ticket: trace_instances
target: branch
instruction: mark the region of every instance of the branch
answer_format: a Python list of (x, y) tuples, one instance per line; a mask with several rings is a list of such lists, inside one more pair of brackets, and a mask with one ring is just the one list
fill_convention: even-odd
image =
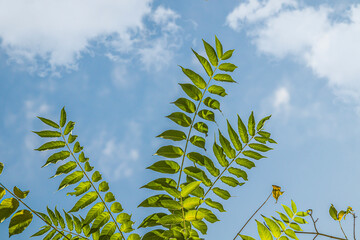
[(334, 239), (342, 240), (346, 240), (346, 239), (333, 236), (317, 232), (309, 232), (297, 231), (293, 231), (297, 234), (312, 234), (318, 236), (322, 236)]

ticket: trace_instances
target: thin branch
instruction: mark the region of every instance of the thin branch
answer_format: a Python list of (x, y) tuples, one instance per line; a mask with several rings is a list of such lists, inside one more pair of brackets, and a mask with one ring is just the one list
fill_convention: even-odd
[(315, 235), (322, 236), (334, 239), (342, 240), (346, 240), (346, 239), (333, 236), (317, 232), (309, 232), (297, 231), (293, 231), (297, 234), (311, 234)]
[(348, 239), (342, 227), (341, 222), (342, 221), (339, 221), (339, 225), (341, 229), (343, 234), (344, 234), (346, 240), (347, 239)]
[(352, 213), (353, 217), (353, 234), (354, 240), (356, 240), (356, 238), (355, 234), (356, 230), (354, 229), (356, 229), (355, 226), (355, 220), (357, 216), (356, 217), (355, 213)]

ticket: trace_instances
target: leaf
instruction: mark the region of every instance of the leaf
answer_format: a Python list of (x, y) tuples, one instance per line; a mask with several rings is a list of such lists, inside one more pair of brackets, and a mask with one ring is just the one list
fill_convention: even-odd
[(257, 240), (249, 236), (243, 235), (239, 235), (242, 239), (243, 240)]
[(190, 198), (186, 198), (183, 202), (183, 206), (184, 208), (189, 210), (199, 206), (204, 201), (197, 197), (188, 197)]
[(70, 185), (74, 184), (78, 182), (83, 178), (84, 174), (82, 171), (76, 171), (72, 173), (64, 178), (60, 184), (58, 190), (60, 190)]
[(209, 97), (207, 97), (204, 101), (203, 99), (204, 104), (208, 107), (216, 110), (217, 108), (217, 110), (221, 111), (220, 109), (220, 105), (219, 101), (216, 100)]
[(203, 208), (199, 208), (198, 211), (202, 213), (203, 215), (204, 213), (204, 216), (205, 220), (206, 220), (211, 223), (214, 223), (220, 220), (215, 216), (217, 215), (213, 214), (211, 210)]
[(213, 78), (214, 80), (224, 82), (237, 82), (235, 81), (234, 81), (230, 75), (226, 74), (216, 74)]
[(221, 58), (221, 60), (225, 60), (229, 59), (232, 55), (234, 51), (235, 50), (229, 50), (225, 52)]
[(162, 235), (164, 231), (165, 230), (160, 229), (157, 229), (153, 230), (149, 232), (148, 232), (143, 236), (142, 240), (163, 240), (165, 239)]
[(169, 210), (181, 210), (182, 208), (181, 204), (178, 202), (174, 200), (162, 200), (161, 203), (162, 207), (163, 207)]
[(208, 126), (204, 123), (202, 122), (198, 122), (194, 124), (194, 129), (195, 129), (200, 132), (205, 134), (207, 137), (208, 130)]
[(65, 211), (66, 210), (63, 210), (65, 215), (65, 218), (67, 226), (70, 231), (72, 231), (74, 227), (74, 224), (72, 219), (70, 215), (66, 212)]
[(241, 153), (245, 156), (258, 160), (262, 158), (266, 158), (266, 157), (256, 152), (249, 150), (245, 151), (244, 151)]
[(210, 207), (215, 208), (221, 212), (227, 212), (224, 209), (223, 205), (220, 203), (216, 202), (212, 200), (210, 199), (212, 198), (209, 198), (205, 199), (206, 206), (207, 204)]
[(81, 163), (86, 162), (90, 159), (89, 158), (85, 158), (84, 152), (81, 152), (79, 155), (79, 162), (83, 162)]
[(152, 214), (145, 218), (141, 224), (140, 224), (138, 228), (142, 228), (151, 227), (155, 226), (160, 225), (158, 222), (159, 219), (166, 215), (165, 213), (156, 213)]
[(41, 117), (38, 117), (42, 122), (54, 128), (60, 129), (58, 128), (60, 128), (59, 125), (51, 120)]
[(217, 187), (216, 187), (212, 189), (213, 192), (220, 197), (226, 200), (230, 198), (231, 196), (229, 192), (223, 189), (221, 189)]
[(262, 137), (258, 137), (257, 135), (254, 139), (259, 142), (265, 144), (266, 144), (266, 143), (268, 140), (268, 138)]
[(9, 237), (11, 237), (13, 235), (19, 234), (23, 232), (30, 224), (32, 220), (33, 216), (31, 212), (27, 210), (21, 210), (14, 214), (10, 221), (9, 228)]
[(274, 237), (278, 239), (279, 238), (281, 234), (281, 230), (280, 228), (275, 221), (264, 216), (262, 216), (264, 219), (266, 223), (266, 224), (270, 230), (271, 232), (274, 236)]
[(78, 153), (84, 148), (82, 147), (81, 147), (79, 142), (77, 142), (74, 144), (73, 151), (74, 153)]
[(0, 187), (0, 199), (2, 199), (6, 193), (6, 190), (4, 188)]
[(184, 154), (183, 150), (179, 147), (174, 146), (170, 145), (166, 146), (164, 146), (158, 149), (158, 151), (153, 155), (157, 155), (169, 158), (176, 158), (180, 157)]
[(202, 94), (200, 90), (195, 86), (191, 84), (179, 84), (183, 90), (188, 96), (196, 101), (198, 101), (202, 98)]
[(257, 224), (257, 229), (261, 240), (273, 240), (273, 238), (270, 232), (263, 224), (256, 220)]
[(57, 225), (59, 224), (55, 214), (52, 210), (47, 207), (47, 211), (49, 216), (50, 216), (52, 222), (53, 222), (55, 226), (59, 226)]
[(88, 172), (90, 172), (95, 168), (88, 163), (90, 162), (86, 162), (84, 166), (85, 171)]
[(215, 122), (215, 116), (213, 112), (209, 110), (201, 110), (198, 112), (198, 116), (206, 120), (210, 121)]
[(209, 187), (212, 184), (210, 179), (207, 176), (204, 171), (196, 167), (195, 167), (189, 166), (191, 167), (185, 167), (183, 171), (188, 175), (193, 177), (203, 182), (204, 185)]
[(215, 177), (217, 177), (220, 173), (219, 169), (216, 168), (212, 160), (209, 158), (205, 156), (203, 156), (204, 161), (206, 169), (210, 172), (210, 174), (214, 176)]
[(154, 190), (164, 190), (164, 188), (168, 188), (171, 187), (176, 188), (177, 184), (176, 183), (173, 179), (169, 178), (158, 178), (141, 187), (142, 188), (146, 188)]
[(240, 137), (243, 142), (244, 143), (248, 143), (249, 139), (248, 141), (248, 135), (247, 130), (244, 124), (239, 115), (238, 116), (238, 129)]
[(292, 224), (291, 222), (289, 226), (293, 229), (297, 231), (303, 231), (300, 226), (296, 223), (292, 222)]
[(236, 65), (229, 63), (223, 63), (219, 66), (219, 70), (230, 72), (233, 72), (237, 67)]
[(266, 117), (265, 117), (258, 122), (257, 127), (256, 126), (257, 131), (260, 131), (263, 127), (265, 122), (271, 118), (271, 115), (270, 115)]
[(31, 236), (31, 237), (40, 236), (44, 234), (50, 230), (52, 228), (49, 226), (43, 226), (40, 230)]
[(222, 147), (226, 155), (231, 159), (235, 158), (236, 154), (235, 150), (231, 147), (230, 142), (222, 135), (220, 130), (218, 130), (219, 132), (219, 140)]
[(86, 194), (78, 200), (71, 210), (68, 212), (76, 212), (80, 210), (81, 209), (83, 209), (95, 201), (98, 197), (97, 193), (94, 191), (93, 191)]
[(221, 179), (221, 181), (228, 185), (232, 187), (241, 186), (245, 183), (240, 183), (239, 181), (232, 177), (224, 176), (223, 176), (219, 179)]
[(158, 195), (152, 196), (144, 200), (138, 207), (162, 207), (161, 202), (163, 200), (171, 200), (173, 199), (169, 196), (164, 194), (160, 194)]
[(290, 218), (292, 219), (294, 215), (294, 214), (291, 209), (287, 206), (283, 204), (282, 205), (282, 206), (289, 217)]
[(338, 220), (338, 216), (337, 211), (333, 205), (332, 203), (329, 210), (330, 217), (331, 216), (336, 222)]
[(206, 234), (207, 233), (207, 229), (208, 229), (206, 224), (204, 224), (206, 223), (200, 220), (196, 221), (193, 221), (191, 222), (194, 227), (195, 228), (199, 230), (202, 234)]
[(118, 202), (114, 202), (111, 206), (111, 212), (115, 213), (119, 213), (123, 211), (123, 209), (120, 203)]
[(295, 203), (292, 199), (291, 202), (292, 211), (295, 213), (297, 212), (297, 208)]
[(266, 152), (273, 149), (265, 145), (256, 143), (252, 143), (248, 145), (250, 146), (249, 147), (255, 150), (263, 152)]
[(304, 221), (304, 219), (299, 217), (295, 217), (294, 220), (296, 222), (300, 224), (306, 224), (307, 223), (305, 219)]
[(183, 72), (194, 84), (196, 86), (201, 89), (205, 89), (207, 84), (206, 83), (202, 77), (200, 75), (189, 69), (186, 69), (180, 66)]
[(0, 176), (2, 172), (3, 171), (4, 165), (1, 161), (0, 164)]
[(19, 202), (14, 198), (7, 198), (2, 201), (0, 205), (0, 223), (1, 223), (6, 219), (10, 217), (17, 209), (19, 206)]
[(298, 239), (294, 231), (290, 229), (286, 229), (285, 232), (285, 234), (294, 239)]
[(60, 166), (57, 170), (54, 176), (50, 177), (53, 178), (62, 174), (66, 174), (70, 172), (76, 168), (77, 166), (76, 162), (72, 161), (70, 161), (65, 164)]
[(167, 116), (166, 117), (170, 119), (174, 122), (181, 126), (185, 127), (189, 127), (191, 124), (191, 118), (184, 114), (184, 113), (179, 112), (175, 112)]
[(56, 232), (55, 228), (54, 230), (53, 230), (46, 235), (43, 240), (48, 240), (52, 239)]
[(130, 234), (127, 239), (128, 240), (140, 240), (141, 239), (139, 235), (137, 234)]
[(65, 226), (65, 223), (63, 218), (55, 206), (55, 214), (58, 221), (62, 229), (63, 228), (64, 230)]
[(109, 186), (107, 182), (105, 181), (104, 181), (100, 183), (99, 186), (99, 191), (101, 192), (105, 192), (109, 190)]
[(60, 127), (64, 127), (66, 122), (66, 112), (64, 106), (61, 111), (60, 120)]
[(185, 220), (188, 221), (202, 220), (205, 216), (205, 214), (199, 211), (195, 210), (190, 210), (185, 213)]
[(220, 86), (216, 85), (213, 85), (208, 88), (208, 92), (210, 92), (210, 93), (218, 95), (222, 97), (225, 97), (227, 94), (224, 88)]
[(82, 226), (81, 222), (77, 217), (73, 216), (74, 223), (76, 232), (80, 234), (82, 231)]
[(86, 192), (90, 189), (91, 185), (92, 184), (88, 181), (84, 182), (81, 182), (75, 189), (74, 188), (75, 192), (68, 193), (67, 195), (73, 195), (78, 196)]
[(16, 186), (13, 188), (13, 192), (18, 198), (22, 199), (26, 198), (27, 194), (28, 196), (29, 191), (23, 191), (18, 188)]
[(163, 225), (169, 225), (178, 224), (182, 222), (183, 220), (181, 216), (172, 214), (170, 215), (168, 215), (164, 216), (158, 220), (158, 224), (159, 223)]
[(227, 119), (227, 127), (229, 136), (232, 143), (236, 150), (238, 151), (242, 150), (242, 145), (239, 139), (239, 137), (228, 121)]
[(156, 137), (167, 139), (175, 141), (181, 141), (186, 139), (186, 134), (184, 132), (176, 130), (167, 130)]
[(114, 222), (110, 222), (108, 223), (103, 227), (101, 231), (100, 238), (104, 236), (107, 236), (109, 238), (114, 234), (116, 230), (116, 226)]
[(195, 104), (191, 101), (185, 98), (180, 98), (178, 99), (174, 102), (173, 102), (177, 107), (186, 112), (190, 113), (194, 113), (196, 109), (196, 108)]
[(70, 134), (68, 138), (68, 143), (70, 144), (74, 142), (76, 140), (78, 136), (76, 135), (74, 135)]
[(52, 142), (48, 142), (39, 147), (40, 148), (34, 149), (37, 151), (43, 151), (48, 150), (61, 148), (65, 146), (66, 145), (65, 142), (61, 141), (50, 141)]
[(92, 180), (93, 182), (97, 182), (101, 180), (102, 178), (101, 174), (97, 171), (95, 171), (92, 176)]
[(217, 141), (214, 141), (213, 148), (213, 150), (214, 154), (221, 166), (226, 167), (229, 165), (229, 162), (227, 161), (222, 148), (215, 142)]
[(49, 138), (57, 137), (61, 137), (61, 133), (57, 131), (51, 131), (48, 130), (44, 131), (38, 131), (40, 132), (33, 131), (33, 133), (34, 133), (41, 137), (51, 137)]
[(75, 122), (69, 121), (66, 126), (64, 130), (64, 135), (68, 135), (74, 128), (75, 124)]
[(91, 227), (90, 234), (96, 232), (98, 230), (107, 223), (110, 219), (110, 214), (108, 212), (104, 212), (100, 214), (94, 221), (92, 226)]
[(213, 47), (205, 41), (203, 40), (204, 47), (207, 55), (211, 64), (215, 67), (218, 65), (218, 58), (215, 51)]
[(191, 152), (187, 154), (188, 159), (197, 164), (202, 165), (200, 166), (205, 166), (204, 157), (204, 156), (199, 153), (195, 152)]
[(106, 202), (110, 202), (115, 201), (115, 197), (113, 193), (111, 192), (107, 192), (105, 195), (105, 200)]
[(283, 222), (288, 223), (290, 222), (289, 218), (284, 214), (280, 212), (277, 212), (282, 220)]
[(223, 54), (223, 48), (221, 43), (217, 37), (215, 35), (216, 50), (218, 57), (221, 58)]
[(177, 162), (169, 160), (161, 160), (163, 161), (159, 161), (148, 167), (146, 168), (151, 170), (163, 173), (173, 174), (178, 172), (180, 168), (179, 164)]
[(211, 77), (213, 75), (213, 71), (211, 66), (209, 62), (208, 63), (207, 59), (200, 55), (192, 49), (193, 52), (199, 61), (202, 65), (208, 76)]
[(196, 189), (200, 186), (201, 182), (202, 181), (195, 181), (190, 183), (189, 183), (186, 185), (182, 187), (181, 193), (181, 197), (186, 197)]
[(248, 128), (249, 134), (250, 136), (254, 136), (255, 134), (255, 121), (254, 116), (252, 111), (248, 121)]
[(70, 156), (70, 152), (68, 151), (61, 151), (56, 153), (55, 153), (50, 156), (47, 160), (47, 162), (41, 167), (44, 167), (50, 164), (56, 164), (58, 161), (63, 160), (69, 157)]
[(83, 225), (87, 225), (89, 224), (98, 216), (103, 212), (104, 212), (105, 208), (104, 204), (101, 202), (97, 203), (88, 211), (88, 212), (86, 216), (84, 221), (82, 223)]
[(204, 138), (199, 136), (194, 135), (190, 138), (190, 142), (195, 146), (203, 149), (206, 150), (205, 147), (205, 140)]
[(255, 168), (255, 164), (251, 161), (247, 159), (243, 158), (238, 158), (234, 161), (236, 161), (236, 163), (240, 165), (249, 169), (253, 168), (254, 166)]

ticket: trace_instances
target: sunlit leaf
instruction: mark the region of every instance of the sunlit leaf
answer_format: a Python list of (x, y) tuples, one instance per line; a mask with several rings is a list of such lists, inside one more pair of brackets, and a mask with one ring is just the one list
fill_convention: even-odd
[(207, 136), (208, 131), (208, 127), (207, 124), (206, 124), (202, 122), (198, 122), (194, 124), (194, 129), (195, 129), (200, 132), (205, 134)]
[(229, 50), (227, 51), (222, 55), (221, 60), (225, 60), (229, 59), (232, 55), (234, 51), (235, 50)]
[(213, 109), (221, 111), (220, 109), (220, 105), (219, 101), (216, 100), (209, 97), (207, 97), (207, 98), (203, 100), (204, 104), (208, 107)]
[(88, 181), (84, 182), (81, 182), (75, 189), (74, 188), (75, 192), (68, 193), (67, 195), (73, 195), (78, 196), (86, 192), (90, 189), (91, 185), (92, 184)]
[(271, 118), (271, 115), (270, 115), (266, 117), (265, 117), (258, 122), (257, 127), (256, 126), (257, 131), (261, 130), (263, 127), (265, 122)]
[(248, 143), (249, 139), (248, 141), (248, 135), (247, 130), (244, 124), (239, 115), (238, 116), (238, 129), (240, 137), (243, 142), (244, 143)]
[(76, 135), (74, 135), (70, 134), (68, 138), (68, 143), (70, 144), (74, 142), (76, 140), (78, 136)]
[(70, 172), (76, 168), (77, 166), (76, 162), (72, 161), (70, 161), (65, 164), (61, 165), (57, 170), (54, 176), (50, 177), (53, 178), (62, 174), (66, 174)]
[(216, 142), (217, 141), (214, 141), (213, 148), (213, 150), (214, 154), (221, 166), (226, 167), (230, 164), (229, 163), (227, 160), (223, 150)]
[(169, 196), (164, 194), (162, 194), (158, 195), (152, 196), (144, 200), (138, 207), (162, 207), (161, 202), (163, 200), (171, 200), (173, 199)]
[(220, 130), (218, 130), (219, 132), (219, 140), (222, 147), (226, 155), (231, 159), (235, 158), (236, 154), (235, 150), (231, 147), (230, 143), (222, 134)]
[(247, 173), (243, 170), (237, 168), (231, 167), (229, 168), (228, 169), (229, 173), (230, 173), (238, 177), (239, 178), (241, 177), (242, 178), (246, 181), (248, 180), (247, 175)]
[(1, 223), (6, 219), (10, 217), (17, 209), (19, 206), (19, 202), (14, 198), (7, 198), (2, 201), (0, 205), (0, 223)]
[(184, 132), (176, 130), (168, 130), (164, 132), (157, 136), (158, 137), (165, 139), (167, 139), (177, 141), (185, 140), (186, 138), (186, 134)]
[(159, 148), (158, 151), (153, 155), (157, 155), (169, 158), (176, 158), (181, 157), (184, 153), (182, 149), (181, 148), (176, 146), (168, 145), (169, 146), (164, 146)]
[(72, 173), (64, 178), (60, 184), (58, 190), (60, 190), (72, 184), (74, 184), (78, 182), (83, 178), (84, 174), (82, 171), (76, 171)]
[(204, 138), (199, 136), (193, 135), (190, 139), (190, 141), (193, 145), (197, 147), (202, 148), (205, 150), (206, 150), (205, 147), (205, 140)]
[(219, 169), (216, 168), (212, 160), (205, 156), (203, 156), (204, 161), (206, 169), (210, 172), (210, 174), (214, 176), (215, 177), (217, 177), (220, 173)]
[(189, 127), (191, 124), (191, 118), (184, 114), (184, 113), (179, 112), (175, 112), (167, 116), (166, 117), (170, 119), (179, 125), (185, 127)]
[(211, 77), (213, 75), (213, 71), (211, 66), (209, 62), (208, 63), (207, 59), (200, 55), (192, 49), (193, 52), (199, 61), (202, 65), (208, 76)]
[(210, 179), (209, 179), (204, 171), (196, 167), (195, 167), (189, 166), (191, 167), (185, 167), (183, 171), (188, 175), (193, 177), (201, 181), (202, 181), (205, 186), (211, 186), (212, 183), (211, 183)]
[(183, 72), (195, 85), (196, 86), (201, 89), (205, 89), (206, 85), (206, 83), (202, 77), (200, 75), (189, 69), (186, 69), (180, 66)]
[(108, 212), (104, 212), (102, 213), (97, 217), (96, 218), (93, 223), (91, 227), (90, 234), (95, 232), (97, 231), (108, 222), (110, 218), (110, 214)]
[(194, 182), (188, 183), (188, 184), (182, 187), (181, 193), (181, 197), (186, 197), (196, 189), (198, 188), (201, 183), (201, 181), (196, 181)]
[(64, 135), (68, 135), (74, 128), (75, 124), (75, 122), (69, 121), (66, 125), (66, 126), (64, 130)]
[(164, 160), (156, 162), (154, 164), (146, 168), (151, 170), (163, 173), (173, 174), (178, 172), (180, 168), (179, 164), (177, 162), (169, 160)]
[(255, 168), (255, 164), (251, 161), (247, 159), (243, 158), (238, 158), (234, 161), (236, 161), (236, 163), (240, 165), (249, 169), (253, 168), (254, 166)]
[(92, 176), (92, 180), (93, 182), (97, 182), (101, 180), (102, 178), (101, 174), (97, 171), (95, 171)]
[(30, 224), (32, 220), (33, 216), (33, 215), (30, 211), (26, 210), (21, 210), (14, 214), (10, 221), (9, 228), (9, 237), (11, 237), (13, 235), (19, 234), (23, 232)]
[(205, 41), (203, 40), (204, 47), (207, 55), (211, 64), (215, 67), (218, 65), (218, 58), (215, 51), (213, 47)]
[(193, 221), (191, 222), (194, 227), (195, 228), (199, 230), (202, 234), (206, 234), (207, 233), (207, 229), (208, 229), (206, 224), (204, 224), (206, 223), (200, 220), (196, 221)]
[(206, 120), (210, 121), (215, 122), (215, 114), (211, 111), (210, 110), (206, 110), (204, 109), (205, 110), (201, 110), (198, 112), (198, 116)]
[(114, 194), (111, 192), (107, 192), (105, 195), (105, 202), (112, 202), (116, 200)]
[(248, 128), (249, 134), (250, 136), (254, 136), (255, 134), (255, 121), (254, 116), (252, 111), (248, 121)]
[(186, 209), (192, 209), (200, 205), (200, 204), (204, 201), (202, 200), (198, 197), (188, 197), (190, 198), (186, 198), (183, 202), (183, 207)]
[(50, 126), (54, 128), (55, 128), (59, 129), (60, 127), (59, 125), (51, 120), (41, 117), (38, 117), (41, 121)]
[(100, 183), (99, 186), (99, 191), (101, 192), (105, 192), (109, 190), (109, 186), (107, 182), (105, 181), (104, 181)]
[(86, 194), (80, 198), (69, 212), (76, 212), (86, 207), (95, 201), (98, 197), (97, 193), (94, 191), (93, 191)]
[(221, 58), (223, 54), (223, 48), (221, 43), (217, 37), (215, 36), (216, 51), (219, 58)]
[(28, 196), (29, 191), (23, 191), (18, 188), (16, 186), (13, 188), (13, 192), (18, 198), (22, 199), (26, 198), (27, 194)]
[(239, 181), (232, 177), (224, 176), (223, 176), (220, 178), (222, 182), (232, 187), (241, 186), (245, 183), (240, 183)]
[(268, 151), (273, 149), (265, 145), (256, 143), (251, 143), (250, 142), (249, 147), (255, 150), (263, 152), (267, 152)]
[(32, 131), (36, 134), (41, 137), (47, 137), (51, 138), (56, 137), (61, 137), (61, 133), (57, 131), (51, 131), (47, 130), (45, 131), (38, 131), (40, 132)]
[(66, 122), (66, 112), (64, 106), (61, 111), (60, 120), (60, 127), (64, 127)]
[(123, 209), (120, 203), (118, 202), (114, 202), (111, 206), (111, 212), (115, 213), (119, 213), (123, 211)]
[(166, 215), (165, 213), (155, 213), (153, 214), (152, 214), (145, 218), (141, 224), (140, 223), (139, 228), (153, 227), (154, 226), (161, 225), (158, 222), (159, 219)]
[(257, 223), (257, 229), (261, 240), (273, 240), (273, 238), (268, 228), (266, 228), (263, 224), (258, 221), (256, 221)]
[(274, 236), (275, 238), (279, 238), (281, 234), (281, 230), (280, 228), (275, 221), (264, 216), (262, 216), (264, 219), (266, 223), (266, 224), (271, 232)]
[(84, 221), (82, 223), (83, 225), (87, 225), (89, 224), (98, 216), (103, 212), (104, 212), (105, 208), (104, 204), (101, 202), (97, 203), (88, 211), (88, 212), (86, 216)]
[(195, 86), (191, 84), (179, 84), (183, 90), (188, 96), (196, 101), (198, 101), (202, 98), (202, 94), (200, 90)]
[(242, 152), (242, 153), (244, 156), (252, 158), (258, 160), (262, 158), (266, 158), (266, 157), (256, 152), (249, 150), (245, 151)]
[(227, 122), (227, 127), (229, 136), (232, 143), (236, 150), (239, 151), (242, 149), (242, 145), (239, 139), (239, 136), (238, 135), (232, 127), (228, 121)]
[(224, 82), (235, 82), (237, 81), (233, 80), (231, 76), (227, 74), (216, 74), (213, 78), (214, 80)]
[(237, 67), (236, 65), (229, 63), (222, 63), (219, 67), (220, 70), (229, 72), (233, 72)]
[(213, 192), (220, 197), (226, 200), (230, 198), (231, 196), (229, 192), (223, 189), (221, 189), (217, 187), (216, 187), (212, 189)]
[(210, 92), (210, 93), (218, 95), (222, 97), (225, 97), (227, 94), (224, 88), (220, 86), (216, 85), (213, 85), (208, 88), (208, 92)]
[(196, 108), (195, 104), (191, 101), (185, 98), (180, 98), (178, 99), (174, 102), (173, 102), (177, 107), (186, 112), (190, 113), (194, 113), (196, 109)]
[(61, 148), (65, 146), (65, 142), (61, 141), (50, 141), (52, 142), (48, 142), (39, 147), (40, 148), (34, 149), (37, 151), (42, 151), (56, 149)]

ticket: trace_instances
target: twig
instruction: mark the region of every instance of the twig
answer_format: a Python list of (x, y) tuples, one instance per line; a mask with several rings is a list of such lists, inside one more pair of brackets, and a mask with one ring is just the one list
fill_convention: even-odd
[(293, 231), (297, 234), (313, 234), (317, 236), (315, 237), (320, 236), (322, 236), (334, 239), (342, 240), (346, 240), (346, 239), (333, 236), (317, 232), (309, 232), (297, 231)]
[(346, 240), (347, 239), (348, 239), (342, 227), (341, 222), (342, 221), (339, 221), (339, 225), (341, 229), (343, 234), (344, 234)]

